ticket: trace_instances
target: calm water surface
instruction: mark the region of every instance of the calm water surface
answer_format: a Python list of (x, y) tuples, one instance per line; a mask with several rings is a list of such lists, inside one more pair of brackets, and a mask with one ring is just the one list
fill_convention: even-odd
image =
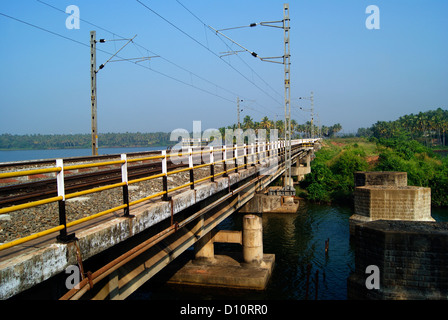
[[(248, 300), (252, 299), (269, 300), (301, 300), (306, 298), (306, 285), (307, 265), (311, 265), (308, 299), (315, 299), (316, 288), (315, 281), (318, 270), (318, 300), (345, 300), (347, 296), (347, 278), (354, 270), (354, 245), (350, 240), (348, 219), (353, 213), (352, 206), (332, 206), (311, 204), (301, 200), (299, 211), (295, 214), (263, 214), (263, 231), (264, 253), (275, 253), (275, 265), (271, 279), (266, 290), (262, 292), (245, 291), (222, 289), (202, 289), (172, 287), (165, 284), (166, 276), (161, 272), (154, 277), (133, 294), (128, 299), (141, 300), (154, 300), (165, 299), (169, 300), (192, 299), (202, 300), (219, 299), (234, 299)], [(86, 156), (90, 155), (91, 149), (0, 151), (0, 162), (67, 157)], [(234, 214), (219, 225), (218, 229), (231, 230), (242, 230), (242, 217), (238, 214)], [(100, 154), (114, 154), (163, 149), (163, 146), (153, 148), (104, 148), (99, 150)], [(439, 221), (448, 221), (448, 208), (440, 209), (432, 208), (432, 217)], [(241, 246), (233, 244), (215, 244), (216, 251), (234, 251), (241, 252)], [(325, 254), (325, 242), (329, 238), (329, 252)]]
[[(142, 300), (156, 300), (160, 299), (175, 300), (187, 299), (202, 300), (218, 299), (265, 300), (302, 300), (306, 298), (306, 286), (307, 264), (311, 265), (311, 270), (308, 299), (315, 299), (316, 288), (314, 280), (318, 269), (318, 300), (347, 300), (347, 278), (354, 270), (354, 244), (350, 240), (348, 219), (354, 213), (351, 207), (310, 204), (302, 201), (297, 214), (263, 214), (263, 230), (264, 252), (275, 254), (275, 265), (272, 276), (267, 288), (264, 292), (246, 292), (224, 289), (198, 289), (168, 286), (164, 282), (166, 278), (157, 275), (133, 294), (129, 299)], [(241, 230), (241, 215), (234, 214), (220, 224), (219, 229), (234, 230)], [(448, 209), (433, 209), (432, 216), (438, 221), (448, 221)], [(241, 250), (241, 246), (229, 244), (215, 244), (216, 250)], [(325, 254), (325, 239), (329, 239), (329, 252)]]

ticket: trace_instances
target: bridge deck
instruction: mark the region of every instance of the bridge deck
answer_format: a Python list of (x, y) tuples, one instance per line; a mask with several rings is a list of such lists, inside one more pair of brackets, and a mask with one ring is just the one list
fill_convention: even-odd
[[(85, 260), (143, 231), (159, 222), (170, 218), (185, 209), (223, 190), (230, 190), (231, 186), (256, 175), (262, 165), (256, 165), (245, 169), (241, 169), (236, 173), (232, 173), (227, 177), (216, 178), (215, 182), (205, 181), (195, 184), (195, 190), (177, 190), (170, 193), (172, 201), (162, 201), (158, 199), (152, 199), (132, 207), (131, 217), (124, 217), (122, 210), (108, 214), (72, 227), (68, 229), (69, 233), (74, 232), (78, 241), (66, 244), (57, 242), (54, 235), (49, 235), (0, 251), (0, 273), (2, 280), (0, 288), (0, 298), (5, 299), (12, 296), (65, 270), (70, 265), (76, 265), (78, 256)], [(277, 177), (284, 170), (276, 173)]]

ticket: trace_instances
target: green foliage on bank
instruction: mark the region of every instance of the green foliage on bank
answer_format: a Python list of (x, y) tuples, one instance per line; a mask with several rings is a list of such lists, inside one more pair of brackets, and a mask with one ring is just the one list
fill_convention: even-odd
[(398, 119), (393, 121), (379, 121), (377, 122), (369, 128), (359, 128), (358, 131), (357, 136), (364, 137), (374, 137), (378, 139), (395, 139), (398, 137), (405, 137), (410, 140), (414, 140), (426, 146), (438, 149), (446, 149), (448, 146), (447, 132), (448, 134), (448, 111), (438, 107), (436, 110), (431, 110), (424, 112), (420, 112), (417, 114), (410, 114), (402, 116)]
[(316, 157), (311, 164), (312, 172), (300, 183), (300, 187), (307, 192), (300, 195), (312, 201), (319, 202), (345, 203), (349, 204), (353, 202), (354, 180), (354, 172), (359, 171), (396, 171), (407, 172), (408, 180), (408, 185), (431, 187), (432, 206), (448, 206), (448, 158), (436, 155), (429, 148), (416, 141), (400, 136), (394, 138), (368, 139), (360, 138), (325, 140), (323, 148), (316, 153)]
[(308, 191), (304, 196), (309, 200), (317, 202), (348, 202), (352, 201), (354, 174), (357, 171), (364, 171), (369, 169), (369, 165), (366, 158), (367, 157), (366, 150), (355, 143), (351, 143), (346, 145), (341, 146), (333, 145), (327, 142), (321, 150), (316, 152), (316, 156), (311, 165), (311, 171), (300, 184), (300, 187)]
[[(0, 134), (0, 149), (7, 150), (34, 149), (34, 150), (55, 149), (91, 148), (91, 134), (32, 134), (22, 135)], [(151, 133), (130, 133), (100, 133), (98, 139), (100, 147), (139, 147), (162, 146), (172, 145), (175, 142), (170, 142), (170, 133), (159, 132)]]

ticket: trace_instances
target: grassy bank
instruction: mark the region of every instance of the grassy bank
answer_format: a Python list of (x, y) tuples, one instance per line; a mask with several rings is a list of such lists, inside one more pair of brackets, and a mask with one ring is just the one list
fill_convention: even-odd
[(316, 157), (311, 165), (312, 171), (300, 184), (301, 191), (299, 195), (311, 201), (331, 203), (353, 203), (354, 173), (358, 171), (397, 171), (408, 172), (408, 185), (431, 187), (432, 202), (433, 206), (448, 206), (448, 158), (439, 157), (430, 150), (414, 140), (394, 139), (382, 140), (359, 138), (339, 138), (323, 140), (323, 148), (316, 153)]

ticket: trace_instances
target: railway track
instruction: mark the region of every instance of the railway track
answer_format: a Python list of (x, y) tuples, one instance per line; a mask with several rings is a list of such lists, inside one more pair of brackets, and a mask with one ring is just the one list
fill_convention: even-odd
[[(0, 208), (12, 206), (56, 196), (57, 196), (57, 186), (56, 177), (52, 177), (30, 182), (19, 182), (12, 184), (0, 186)], [(64, 179), (65, 193), (67, 194), (71, 193), (120, 182), (122, 178), (120, 165), (116, 165), (114, 168), (92, 169), (84, 173), (80, 173), (66, 174)], [(128, 165), (128, 179), (131, 180), (150, 176), (161, 173), (162, 169), (162, 163), (161, 159), (138, 162)], [(46, 160), (26, 161), (11, 163), (0, 163), (0, 172), (27, 170), (48, 167), (55, 167), (55, 159)], [(64, 165), (72, 165), (95, 162), (120, 160), (120, 154), (111, 155), (65, 158)], [(127, 155), (128, 159), (148, 157), (160, 155), (160, 151), (129, 153)], [(168, 171), (189, 166), (183, 162), (180, 164), (173, 164), (168, 160)], [(199, 163), (204, 164), (204, 159), (199, 155), (195, 155), (195, 163), (197, 164), (197, 157), (201, 158)]]
[[(37, 181), (17, 183), (0, 187), (0, 208), (43, 199), (57, 195), (57, 185), (56, 178), (41, 179)], [(89, 172), (66, 175), (64, 183), (65, 187), (65, 193), (69, 193), (86, 190), (110, 184), (121, 182), (121, 169), (119, 165), (114, 168), (110, 168), (99, 170), (89, 170)], [(129, 180), (141, 178), (161, 173), (162, 167), (161, 159), (156, 160), (152, 160), (148, 163), (128, 165), (128, 176)], [(51, 159), (49, 160), (43, 160), (9, 163), (0, 163), (0, 171), (6, 171), (29, 170), (31, 169), (54, 166), (56, 161)], [(69, 165), (92, 162), (120, 160), (120, 155), (104, 155), (104, 156), (68, 158), (63, 161)], [(155, 152), (133, 153), (128, 155), (129, 158), (135, 158), (146, 157), (160, 154), (160, 150)], [(186, 164), (168, 164), (168, 170), (173, 170), (177, 168), (186, 167)]]

